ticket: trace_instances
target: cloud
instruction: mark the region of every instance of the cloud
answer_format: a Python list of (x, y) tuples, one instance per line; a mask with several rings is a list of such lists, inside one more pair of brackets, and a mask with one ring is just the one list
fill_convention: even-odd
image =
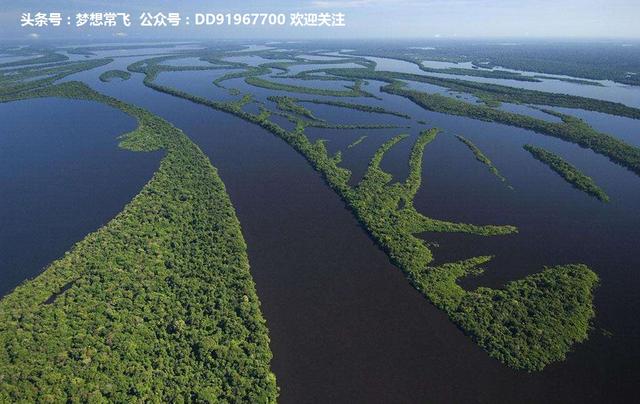
[(39, 34), (35, 33), (32, 33), (28, 34), (28, 36), (30, 39), (37, 39), (41, 36)]
[(124, 32), (118, 32), (113, 35), (115, 36), (120, 37), (124, 37), (128, 35)]

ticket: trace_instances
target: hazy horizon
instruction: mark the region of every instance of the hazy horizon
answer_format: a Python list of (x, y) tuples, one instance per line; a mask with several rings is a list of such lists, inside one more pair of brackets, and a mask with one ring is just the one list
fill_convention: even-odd
[[(4, 40), (37, 39), (102, 40), (115, 39), (148, 40), (166, 39), (179, 40), (245, 39), (301, 40), (308, 39), (448, 39), (523, 40), (534, 39), (579, 40), (640, 40), (640, 28), (636, 22), (640, 12), (640, 2), (628, 0), (605, 1), (601, 0), (570, 0), (559, 2), (544, 0), (525, 3), (513, 0), (429, 0), (425, 1), (407, 0), (315, 0), (295, 1), (291, 0), (264, 2), (249, 0), (239, 4), (222, 1), (199, 2), (194, 0), (160, 4), (154, 1), (144, 0), (135, 3), (120, 1), (106, 3), (93, 0), (65, 1), (12, 0), (5, 3), (0, 11), (0, 37)], [(341, 13), (345, 15), (346, 27), (292, 27), (288, 25), (279, 27), (241, 26), (185, 26), (184, 16), (200, 13), (249, 13), (254, 12), (283, 13), (288, 16), (292, 13)], [(131, 27), (74, 27), (73, 22), (75, 13), (120, 12), (131, 13)], [(139, 17), (142, 12), (158, 13), (178, 12), (184, 17), (180, 27), (139, 27)], [(20, 27), (21, 13), (38, 13), (60, 12), (65, 20), (59, 27)], [(71, 25), (66, 25), (66, 16), (71, 16)]]

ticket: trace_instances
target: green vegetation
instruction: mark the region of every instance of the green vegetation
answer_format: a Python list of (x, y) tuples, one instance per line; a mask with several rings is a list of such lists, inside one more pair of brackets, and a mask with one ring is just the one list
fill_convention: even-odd
[[(308, 109), (299, 104), (304, 101), (293, 97), (285, 96), (270, 96), (266, 98), (275, 103), (279, 111), (273, 113), (283, 116), (293, 123), (301, 123), (306, 127), (314, 127), (328, 129), (377, 129), (398, 128), (398, 125), (380, 124), (331, 124), (322, 119), (318, 118)], [(323, 104), (326, 102), (320, 101), (318, 102)], [(306, 118), (306, 120), (301, 120), (301, 118)], [(345, 105), (352, 105), (347, 103)]]
[(419, 66), (420, 70), (429, 73), (434, 73), (480, 77), (498, 79), (506, 79), (527, 82), (540, 82), (540, 80), (534, 76), (528, 76), (515, 72), (496, 70), (481, 70), (462, 68), (451, 67), (442, 69), (436, 68), (428, 68), (420, 63)]
[(560, 77), (541, 75), (534, 75), (533, 77), (541, 79), (552, 80), (563, 81), (565, 82), (578, 84), (595, 86), (600, 87), (604, 87), (604, 85), (599, 82), (595, 81), (580, 79), (571, 78), (565, 77)]
[(481, 64), (485, 67), (501, 66), (512, 69), (534, 71), (549, 74), (565, 75), (597, 80), (610, 80), (629, 85), (640, 85), (640, 78), (637, 73), (640, 72), (640, 53), (636, 47), (624, 47), (593, 43), (586, 46), (582, 44), (564, 44), (551, 47), (539, 44), (531, 44), (521, 47), (498, 48), (489, 46), (480, 46), (468, 47), (462, 50), (466, 56), (467, 60), (472, 60), (476, 64)]
[(392, 94), (404, 96), (427, 110), (454, 115), (465, 116), (480, 120), (505, 124), (525, 129), (555, 137), (571, 142), (605, 156), (614, 162), (629, 169), (640, 176), (640, 149), (630, 145), (612, 136), (596, 131), (583, 121), (574, 117), (549, 110), (542, 110), (547, 113), (561, 118), (562, 122), (558, 123), (543, 120), (524, 115), (504, 111), (481, 105), (473, 104), (437, 94), (432, 94), (405, 89), (400, 82), (394, 82), (385, 86), (380, 90)]
[(139, 151), (164, 150), (165, 154), (155, 175), (134, 199), (107, 225), (88, 236), (36, 278), (21, 285), (0, 301), (0, 402), (275, 402), (277, 391), (274, 375), (269, 370), (271, 355), (267, 330), (249, 270), (246, 248), (234, 210), (220, 178), (204, 154), (178, 129), (147, 111), (95, 92), (80, 82), (68, 82), (60, 85), (33, 88), (29, 91), (2, 97), (4, 102), (35, 97), (62, 97), (96, 101), (120, 109), (138, 120), (138, 128), (122, 137), (121, 147)]
[[(72, 62), (50, 59), (47, 67), (21, 63), (19, 68), (0, 72), (0, 97), (5, 101), (36, 96), (60, 96), (95, 100), (118, 108), (138, 118), (140, 127), (123, 139), (122, 146), (136, 150), (165, 150), (166, 154), (156, 175), (118, 217), (83, 241), (34, 280), (19, 287), (0, 304), (0, 401), (66, 400), (71, 401), (227, 401), (274, 402), (277, 393), (274, 378), (269, 369), (268, 337), (248, 268), (244, 243), (224, 186), (206, 158), (179, 130), (145, 111), (98, 94), (77, 83), (45, 87), (70, 74), (111, 62), (111, 58)], [(381, 91), (402, 96), (429, 110), (515, 126), (569, 141), (591, 149), (640, 174), (640, 154), (638, 149), (593, 129), (576, 117), (545, 110), (563, 121), (556, 123), (490, 108), (504, 102), (586, 109), (640, 120), (640, 110), (612, 102), (476, 82), (414, 74), (375, 71), (373, 62), (351, 57), (327, 61), (303, 60), (298, 51), (262, 51), (237, 53), (238, 47), (232, 44), (226, 49), (206, 49), (142, 60), (127, 67), (130, 72), (144, 73), (144, 84), (152, 89), (235, 115), (276, 135), (302, 155), (346, 203), (368, 234), (404, 273), (409, 282), (493, 357), (514, 368), (532, 371), (563, 359), (573, 344), (586, 340), (593, 311), (592, 299), (599, 278), (585, 265), (567, 265), (550, 268), (499, 288), (462, 289), (457, 280), (478, 273), (492, 258), (485, 256), (436, 265), (430, 246), (423, 238), (434, 232), (460, 232), (478, 236), (508, 236), (517, 232), (516, 227), (456, 223), (423, 216), (412, 203), (421, 183), (424, 148), (438, 136), (435, 129), (422, 132), (415, 140), (409, 160), (409, 176), (400, 183), (379, 167), (385, 153), (409, 136), (400, 134), (384, 143), (375, 153), (361, 182), (350, 186), (351, 172), (341, 166), (341, 152), (329, 156), (324, 140), (310, 141), (305, 128), (377, 128), (391, 125), (336, 125), (319, 119), (300, 103), (320, 104), (410, 118), (404, 114), (366, 105), (332, 100), (271, 96), (276, 112), (263, 107), (257, 115), (242, 109), (254, 99), (248, 94), (233, 102), (218, 102), (155, 83), (160, 72), (223, 69), (243, 69), (225, 73), (212, 83), (223, 88), (224, 81), (241, 78), (248, 84), (271, 90), (338, 97), (373, 96), (361, 89), (367, 79), (389, 83)], [(421, 65), (425, 57), (416, 51), (395, 56), (420, 65), (423, 71), (531, 81), (542, 79), (509, 72), (458, 68), (430, 69)], [(607, 197), (594, 183), (558, 157), (537, 157), (579, 188), (600, 198)], [(477, 105), (441, 95), (409, 90), (399, 80), (427, 83), (477, 97), (486, 105)], [(307, 80), (349, 80), (352, 88), (332, 90), (285, 84), (261, 76)], [(366, 68), (317, 70), (284, 77), (294, 65), (347, 63), (358, 63)], [(223, 59), (241, 55), (256, 55), (275, 61), (255, 67)], [(497, 177), (504, 179), (486, 156), (470, 140), (458, 137)], [(163, 61), (195, 56), (213, 66), (168, 66)], [(288, 132), (269, 119), (272, 114), (282, 115), (296, 125)], [(353, 148), (367, 137), (362, 136), (346, 147)]]
[[(290, 71), (289, 68), (293, 66), (308, 65), (341, 64), (353, 63), (369, 68), (375, 68), (375, 63), (364, 58), (352, 57), (347, 57), (328, 60), (307, 60), (294, 55), (295, 54), (289, 54), (286, 59), (293, 59), (289, 62), (280, 62), (268, 63), (260, 65), (273, 69), (281, 70), (282, 76)], [(274, 52), (268, 51), (270, 56), (275, 59), (279, 59), (283, 57), (280, 52)], [(264, 53), (258, 55), (264, 57), (266, 57)]]
[(368, 136), (364, 135), (360, 137), (352, 143), (347, 146), (348, 149), (350, 149), (358, 145), (364, 141), (367, 137)]
[(365, 105), (366, 104), (361, 104), (351, 103), (339, 101), (325, 100), (311, 99), (297, 99), (297, 102), (302, 103), (309, 103), (316, 104), (333, 106), (350, 109), (366, 112), (393, 115), (408, 119), (412, 119), (409, 115), (402, 113), (388, 110), (382, 107)]
[(460, 135), (456, 135), (456, 138), (466, 145), (472, 152), (477, 160), (487, 166), (490, 172), (493, 174), (503, 182), (506, 182), (506, 178), (500, 174), (499, 170), (497, 169), (489, 158), (471, 141), (467, 139)]
[(309, 122), (305, 122), (305, 127), (314, 127), (328, 129), (348, 129), (346, 130), (355, 129), (387, 129), (402, 128), (403, 126), (394, 125), (390, 124), (332, 124), (324, 122), (318, 121), (313, 121)]
[(183, 43), (179, 44), (173, 43), (175, 44), (147, 44), (125, 45), (120, 44), (116, 45), (85, 46), (76, 47), (70, 48), (66, 51), (70, 54), (76, 54), (88, 56), (95, 55), (94, 51), (95, 52), (102, 51), (110, 51), (115, 50), (119, 51), (124, 50), (147, 49), (166, 48), (174, 48), (179, 45), (189, 45), (189, 43)]
[[(221, 179), (206, 157), (180, 130), (147, 111), (100, 94), (75, 81), (53, 86), (53, 82), (74, 73), (111, 63), (111, 58), (68, 63), (50, 56), (49, 65), (35, 67), (23, 62), (19, 68), (0, 71), (0, 100), (5, 102), (20, 99), (57, 96), (102, 102), (136, 117), (140, 126), (122, 138), (122, 147), (140, 151), (162, 150), (166, 153), (154, 177), (114, 220), (88, 236), (36, 278), (23, 284), (0, 302), (0, 401), (139, 402), (274, 402), (278, 394), (274, 375), (268, 370), (271, 357), (267, 330), (251, 278), (240, 227)], [(397, 135), (377, 149), (360, 183), (350, 186), (351, 171), (341, 166), (341, 152), (329, 156), (324, 140), (310, 141), (305, 128), (382, 128), (390, 125), (336, 125), (319, 119), (300, 103), (313, 103), (411, 118), (382, 108), (339, 101), (272, 96), (277, 112), (263, 106), (257, 115), (242, 109), (254, 99), (248, 94), (233, 102), (218, 102), (155, 83), (160, 72), (240, 68), (244, 71), (226, 73), (212, 83), (223, 88), (224, 81), (242, 77), (248, 84), (271, 90), (339, 97), (373, 96), (361, 89), (365, 79), (388, 82), (381, 90), (405, 97), (430, 110), (516, 126), (573, 142), (602, 154), (640, 174), (640, 153), (638, 149), (597, 131), (575, 117), (543, 110), (563, 120), (558, 124), (489, 107), (504, 102), (579, 108), (640, 119), (640, 110), (616, 103), (487, 84), (402, 73), (374, 71), (371, 62), (356, 58), (307, 62), (294, 51), (279, 52), (265, 51), (237, 53), (238, 47), (231, 45), (225, 50), (200, 50), (142, 60), (127, 67), (129, 71), (144, 74), (144, 84), (152, 89), (235, 115), (267, 130), (299, 152), (335, 191), (372, 238), (406, 276), (408, 281), (491, 356), (514, 368), (535, 371), (564, 358), (574, 344), (586, 340), (594, 311), (592, 303), (598, 276), (583, 264), (552, 267), (496, 289), (483, 287), (466, 291), (457, 280), (478, 273), (493, 257), (483, 256), (436, 265), (429, 243), (421, 238), (435, 232), (459, 232), (479, 236), (508, 236), (518, 232), (515, 227), (458, 223), (428, 217), (416, 211), (413, 200), (421, 184), (425, 147), (437, 137), (437, 129), (425, 130), (415, 138), (408, 163), (409, 173), (404, 182), (396, 181), (379, 167), (386, 153), (409, 135)], [(348, 61), (364, 65), (364, 69), (323, 69), (327, 76), (301, 73), (291, 77), (305, 80), (351, 79), (353, 86), (343, 91), (282, 84), (262, 77), (277, 69), (287, 74), (291, 65), (344, 63)], [(486, 105), (476, 105), (440, 95), (408, 90), (399, 80), (425, 82), (479, 97)], [(602, 191), (587, 177), (546, 156), (547, 164), (585, 192)], [(538, 81), (518, 74), (454, 68), (439, 72)], [(292, 62), (272, 62), (255, 67), (222, 59), (242, 54)], [(213, 66), (167, 66), (162, 61), (195, 56)], [(504, 180), (488, 158), (471, 141), (458, 137), (495, 175)], [(296, 124), (289, 132), (268, 119), (278, 113)], [(346, 147), (353, 148), (367, 137), (362, 136)]]
[(477, 97), (489, 105), (497, 105), (501, 102), (516, 103), (573, 108), (594, 111), (636, 119), (640, 119), (640, 109), (627, 106), (619, 103), (577, 96), (524, 89), (494, 84), (442, 78), (406, 73), (383, 71), (375, 71), (367, 69), (324, 69), (323, 72), (345, 78), (378, 80), (393, 84), (399, 80), (405, 80), (426, 83), (447, 88), (453, 91), (468, 93)]
[[(232, 72), (226, 73), (213, 81), (213, 84), (224, 89), (222, 82), (238, 78), (246, 78), (254, 76), (266, 75), (270, 73), (270, 69), (262, 65), (258, 67), (249, 66), (245, 64), (234, 63), (234, 67), (244, 68), (245, 70), (238, 72)], [(139, 69), (133, 64), (128, 67), (128, 70), (144, 73), (148, 75), (152, 75), (153, 71), (149, 69), (156, 69), (157, 65), (150, 63), (150, 68)], [(143, 63), (146, 61), (141, 61), (139, 63)], [(149, 59), (147, 62), (151, 62)]]
[[(14, 52), (14, 54), (19, 55), (23, 55), (27, 56), (36, 54), (36, 56), (32, 58), (10, 62), (0, 63), (0, 68), (6, 68), (22, 66), (35, 65), (49, 63), (63, 62), (69, 59), (68, 57), (58, 53), (49, 50), (45, 50), (31, 49), (28, 48), (26, 49)], [(37, 55), (41, 53), (41, 55)]]
[[(492, 356), (515, 368), (538, 371), (551, 362), (562, 360), (573, 344), (587, 338), (590, 320), (593, 316), (592, 293), (597, 283), (597, 276), (583, 264), (551, 268), (517, 281), (510, 282), (502, 289), (479, 288), (468, 292), (456, 283), (461, 276), (480, 272), (479, 266), (489, 261), (491, 257), (476, 257), (468, 260), (432, 267), (433, 256), (428, 244), (415, 235), (432, 232), (461, 232), (484, 236), (495, 236), (515, 233), (517, 229), (512, 226), (479, 226), (429, 218), (417, 212), (413, 205), (413, 199), (421, 183), (423, 148), (436, 137), (437, 130), (433, 129), (421, 133), (413, 147), (409, 161), (409, 175), (403, 183), (392, 182), (392, 176), (380, 169), (380, 163), (385, 153), (407, 135), (397, 136), (383, 144), (373, 157), (365, 175), (356, 187), (349, 185), (350, 171), (340, 166), (341, 152), (329, 157), (323, 140), (311, 142), (304, 133), (309, 122), (289, 114), (296, 123), (295, 128), (289, 132), (268, 119), (272, 112), (264, 108), (259, 115), (244, 111), (238, 103), (218, 102), (154, 83), (157, 72), (153, 66), (146, 65), (140, 72), (145, 73), (144, 83), (151, 88), (229, 113), (260, 126), (285, 141), (306, 159), (312, 167), (322, 174), (327, 184), (339, 194), (365, 229), (390, 258), (406, 275), (411, 284), (423, 293), (426, 298), (449, 315), (452, 320)], [(250, 68), (252, 74), (259, 74), (260, 68)], [(247, 71), (242, 73), (233, 77), (246, 77)]]
[[(435, 73), (457, 75), (461, 75), (499, 79), (506, 79), (530, 82), (539, 82), (540, 80), (534, 77), (523, 75), (517, 72), (484, 70), (454, 67), (438, 68), (432, 68), (424, 66), (423, 61), (432, 59), (424, 55), (410, 51), (402, 49), (387, 49), (363, 50), (349, 53), (354, 55), (379, 57), (400, 60), (415, 64), (421, 70), (428, 73)], [(456, 63), (459, 61), (452, 61)]]
[(449, 314), (450, 318), (493, 357), (516, 368), (531, 370), (541, 370), (547, 363), (563, 360), (573, 344), (587, 340), (590, 320), (594, 315), (592, 301), (594, 288), (598, 281), (597, 275), (584, 265), (566, 265), (549, 268), (520, 280), (508, 283), (503, 289), (492, 289), (481, 287), (468, 293), (454, 282), (460, 276), (478, 273), (477, 266), (486, 261), (490, 257), (478, 257), (469, 260), (429, 269), (416, 277), (415, 282), (417, 288), (430, 294), (435, 304)]
[[(213, 84), (223, 88), (222, 82), (243, 77), (247, 84), (257, 87), (278, 91), (284, 91), (302, 94), (341, 97), (372, 97), (374, 96), (361, 89), (362, 84), (362, 80), (353, 80), (353, 85), (343, 90), (333, 90), (318, 88), (300, 86), (267, 80), (262, 77), (271, 73), (272, 69), (281, 70), (283, 74), (288, 72), (288, 67), (292, 65), (303, 64), (310, 64), (303, 61), (295, 62), (281, 62), (265, 63), (258, 66), (250, 66), (246, 64), (235, 62), (223, 62), (224, 63), (232, 63), (231, 67), (243, 68), (243, 71), (227, 73), (214, 80)], [(129, 65), (129, 71), (142, 72), (141, 65)], [(138, 63), (149, 62), (153, 67), (153, 69), (158, 70), (157, 61), (150, 59)], [(318, 64), (326, 64), (331, 61), (324, 61)], [(277, 53), (272, 57), (283, 57)], [(148, 75), (154, 73), (147, 70)], [(259, 55), (265, 58), (265, 53)], [(277, 77), (280, 78), (290, 78), (288, 77)]]
[[(401, 48), (394, 45), (363, 45), (355, 52), (350, 52), (349, 55), (371, 55), (404, 60), (417, 64), (424, 60), (431, 60), (458, 63), (471, 62), (476, 68), (493, 68), (499, 66), (520, 71), (533, 71), (548, 74), (563, 75), (596, 80), (610, 80), (625, 84), (640, 85), (640, 52), (636, 46), (613, 46), (609, 43), (567, 43), (551, 46), (547, 43), (521, 43), (516, 46), (501, 46), (491, 42), (474, 41), (473, 45), (460, 42), (445, 44), (439, 41), (433, 49)], [(439, 73), (457, 74), (455, 72), (446, 72), (444, 68)], [(505, 76), (500, 78), (518, 79), (518, 77)]]
[(314, 116), (312, 112), (306, 108), (298, 104), (298, 100), (294, 98), (286, 96), (269, 96), (268, 99), (269, 100), (276, 103), (278, 109), (285, 112), (289, 112), (309, 119), (313, 121), (322, 121), (322, 120)]
[(533, 157), (545, 164), (571, 184), (576, 188), (599, 199), (604, 202), (609, 202), (609, 197), (602, 189), (598, 187), (592, 179), (581, 172), (574, 166), (567, 162), (559, 156), (542, 148), (529, 145), (524, 145), (524, 149), (531, 153)]
[(479, 272), (478, 266), (487, 262), (492, 257), (480, 257), (430, 268), (431, 254), (426, 245), (411, 234), (426, 231), (463, 231), (482, 235), (503, 234), (516, 230), (507, 226), (499, 227), (487, 226), (481, 227), (445, 222), (436, 222), (417, 213), (412, 205), (412, 199), (419, 186), (423, 147), (435, 137), (435, 131), (426, 131), (418, 138), (410, 156), (410, 173), (405, 184), (389, 184), (392, 176), (380, 170), (379, 164), (384, 153), (401, 138), (396, 137), (382, 146), (372, 160), (368, 171), (359, 186), (352, 202), (360, 219), (388, 253), (392, 260), (406, 272), (411, 283), (436, 305), (447, 313), (454, 322), (492, 356), (515, 368), (540, 371), (547, 363), (563, 359), (573, 343), (586, 339), (590, 318), (594, 315), (591, 301), (593, 288), (597, 281), (597, 276), (585, 266), (579, 265), (553, 268), (507, 284), (504, 289), (479, 288), (473, 291), (466, 291), (455, 282), (459, 277)]
[[(456, 63), (472, 61), (463, 56), (457, 55), (453, 57), (441, 58), (435, 57), (433, 50), (426, 53), (415, 50), (408, 51), (405, 49), (386, 49), (384, 50), (365, 50), (349, 54), (355, 55), (381, 57), (405, 61), (414, 64), (421, 70), (427, 73), (445, 74), (511, 80), (529, 82), (541, 82), (541, 79), (554, 80), (586, 85), (599, 86), (603, 86), (601, 83), (590, 80), (566, 77), (560, 77), (544, 75), (525, 75), (519, 72), (515, 72), (503, 70), (490, 70), (486, 68), (498, 67), (494, 64), (474, 63), (471, 69), (455, 67), (435, 68), (424, 66), (424, 63), (430, 61)], [(531, 66), (525, 65), (521, 65), (519, 69), (524, 71), (531, 70)], [(443, 49), (440, 45), (438, 48)]]
[(110, 70), (103, 72), (99, 77), (99, 79), (103, 82), (109, 82), (114, 79), (117, 78), (121, 80), (127, 80), (131, 77), (131, 73), (126, 71), (118, 70)]
[(15, 69), (8, 69), (0, 71), (0, 97), (13, 95), (31, 89), (46, 86), (75, 73), (96, 68), (111, 63), (114, 59), (107, 58), (76, 62), (70, 62), (53, 65), (23, 67)]
[(342, 97), (372, 97), (372, 95), (360, 89), (361, 82), (357, 81), (351, 90), (333, 90), (300, 86), (270, 81), (256, 76), (250, 76), (245, 78), (245, 82), (256, 87), (259, 87), (271, 90), (292, 92), (294, 93)]

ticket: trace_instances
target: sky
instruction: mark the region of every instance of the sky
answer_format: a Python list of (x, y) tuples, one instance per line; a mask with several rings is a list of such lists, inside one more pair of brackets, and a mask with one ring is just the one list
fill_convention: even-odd
[[(1, 0), (0, 5), (0, 39), (48, 40), (62, 38), (84, 40), (112, 38), (146, 39), (160, 38), (165, 39), (268, 39), (449, 38), (615, 38), (640, 40), (640, 0), (368, 0), (234, 0), (172, 0), (157, 1), (145, 0), (111, 1), (85, 0)], [(284, 13), (287, 19), (285, 26), (214, 26), (194, 25), (195, 13)], [(75, 14), (93, 12), (116, 12), (131, 13), (131, 27), (75, 27)], [(342, 13), (345, 17), (345, 27), (291, 27), (290, 13)], [(63, 20), (60, 27), (21, 27), (20, 18), (23, 13), (39, 13), (62, 13)], [(140, 15), (146, 11), (152, 14), (178, 12), (182, 18), (180, 27), (140, 27)], [(186, 16), (190, 16), (191, 22), (188, 27), (185, 23)], [(70, 25), (65, 19), (70, 16)]]

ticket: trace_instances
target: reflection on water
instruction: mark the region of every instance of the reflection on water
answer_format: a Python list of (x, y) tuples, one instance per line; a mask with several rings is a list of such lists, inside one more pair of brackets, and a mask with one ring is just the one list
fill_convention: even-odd
[[(462, 75), (457, 75), (441, 73), (428, 73), (428, 75), (436, 77), (454, 79), (460, 79), (485, 83), (497, 84), (520, 88), (558, 93), (581, 96), (621, 103), (635, 107), (640, 107), (640, 87), (636, 86), (629, 86), (607, 81), (603, 81), (604, 86), (595, 86), (550, 79), (540, 79), (540, 82), (529, 82), (506, 79), (499, 79)], [(416, 64), (410, 62), (388, 58), (372, 57), (367, 56), (366, 58), (376, 62), (376, 70), (385, 71), (393, 71), (425, 75), (426, 73), (419, 68)], [(529, 72), (536, 75), (540, 75), (540, 73)], [(567, 76), (557, 76), (560, 77), (569, 77)], [(519, 72), (514, 70), (508, 71)]]
[(116, 137), (134, 128), (136, 121), (121, 112), (94, 102), (64, 100), (49, 98), (14, 102), (0, 105), (0, 187), (3, 191), (0, 202), (0, 295), (8, 292), (25, 279), (36, 276), (47, 264), (58, 258), (76, 242), (103, 225), (121, 210), (151, 177), (161, 156), (157, 153), (136, 153), (118, 149)]
[[(197, 143), (217, 167), (236, 208), (249, 249), (252, 271), (270, 331), (273, 363), (283, 403), (310, 402), (588, 402), (623, 401), (634, 393), (640, 366), (640, 277), (636, 276), (640, 261), (636, 246), (640, 233), (640, 178), (603, 157), (578, 146), (518, 128), (426, 111), (404, 98), (379, 92), (380, 82), (370, 81), (363, 87), (380, 98), (341, 99), (410, 114), (413, 120), (307, 103), (303, 104), (319, 117), (335, 123), (376, 123), (410, 125), (403, 129), (349, 130), (307, 128), (309, 139), (327, 139), (327, 149), (332, 153), (343, 150), (343, 166), (353, 170), (352, 185), (359, 180), (376, 148), (398, 132), (411, 134), (386, 154), (380, 166), (400, 181), (407, 175), (409, 151), (420, 129), (437, 126), (443, 131), (425, 150), (422, 185), (415, 199), (416, 208), (430, 217), (480, 224), (513, 224), (519, 226), (519, 234), (494, 238), (449, 234), (424, 234), (420, 236), (439, 245), (433, 249), (437, 261), (489, 254), (494, 256), (484, 275), (463, 280), (464, 287), (497, 286), (541, 270), (545, 266), (578, 262), (589, 264), (599, 275), (602, 283), (595, 296), (597, 315), (589, 342), (577, 345), (566, 361), (549, 366), (545, 371), (531, 374), (514, 371), (491, 359), (408, 284), (403, 275), (370, 240), (341, 201), (303, 159), (285, 143), (260, 128), (235, 117), (146, 88), (139, 73), (126, 82), (104, 84), (97, 79), (100, 69), (78, 75), (96, 89), (151, 110), (185, 131)], [(559, 154), (595, 180), (612, 198), (607, 205), (571, 187), (521, 148), (529, 142)], [(215, 99), (229, 100), (229, 93), (210, 84), (222, 71), (203, 72), (174, 72), (161, 74), (158, 83)], [(631, 142), (640, 122), (597, 113), (553, 108), (585, 119), (596, 128)], [(626, 99), (625, 90), (578, 85), (550, 80), (540, 83), (493, 80), (523, 87), (569, 89), (578, 95), (590, 96), (600, 90), (603, 99)], [(489, 157), (514, 189), (510, 189), (478, 162), (454, 134), (467, 136)], [(266, 98), (272, 94), (301, 95), (252, 87), (240, 79), (225, 81), (225, 86), (254, 94), (256, 99), (274, 107)], [(382, 58), (369, 58), (378, 62), (377, 69), (422, 73), (415, 64)], [(500, 108), (549, 120), (557, 119), (527, 106), (505, 104)], [(368, 136), (361, 144), (347, 147), (362, 136)], [(281, 116), (270, 119), (291, 127)], [(613, 334), (605, 338), (602, 328)]]

